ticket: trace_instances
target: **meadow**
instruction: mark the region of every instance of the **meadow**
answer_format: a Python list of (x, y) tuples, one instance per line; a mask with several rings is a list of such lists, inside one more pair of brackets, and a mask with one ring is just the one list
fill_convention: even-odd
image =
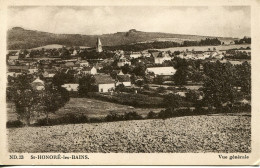
[[(90, 118), (96, 118), (103, 117), (107, 116), (110, 112), (115, 112), (118, 114), (124, 114), (125, 112), (129, 112), (134, 111), (144, 117), (151, 111), (155, 112), (159, 112), (164, 108), (135, 108), (131, 106), (118, 104), (99, 100), (86, 98), (71, 98), (69, 102), (63, 107), (54, 113), (50, 115), (50, 118), (58, 118), (63, 116), (67, 114), (84, 115)], [(13, 104), (9, 102), (7, 105), (8, 117), (8, 121), (12, 121), (17, 120), (17, 114), (15, 113), (15, 109), (14, 104)]]

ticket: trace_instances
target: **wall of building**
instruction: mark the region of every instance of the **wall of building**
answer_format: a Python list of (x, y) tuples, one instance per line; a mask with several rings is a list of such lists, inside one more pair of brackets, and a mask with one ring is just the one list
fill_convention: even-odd
[(113, 83), (109, 84), (99, 84), (98, 87), (99, 92), (110, 92), (107, 90), (115, 89), (115, 84)]

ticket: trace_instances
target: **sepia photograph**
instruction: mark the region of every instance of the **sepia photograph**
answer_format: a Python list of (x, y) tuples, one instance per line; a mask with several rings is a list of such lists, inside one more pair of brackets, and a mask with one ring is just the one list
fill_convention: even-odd
[(157, 154), (216, 154), (216, 159), (246, 160), (253, 151), (252, 142), (252, 81), (251, 52), (254, 46), (250, 42), (255, 40), (252, 34), (252, 7), (248, 5), (141, 5), (130, 5), (121, 5), (11, 5), (6, 7), (6, 29), (5, 74), (0, 78), (6, 81), (4, 96), (6, 113), (4, 121), (7, 153), (11, 159), (24, 159), (22, 154), (31, 154), (29, 159), (67, 159), (56, 154), (77, 153), (72, 155), (68, 159), (90, 159), (86, 153)]

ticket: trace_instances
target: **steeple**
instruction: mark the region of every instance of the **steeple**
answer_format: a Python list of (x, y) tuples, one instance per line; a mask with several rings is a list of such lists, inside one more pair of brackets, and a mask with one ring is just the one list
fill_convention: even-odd
[(101, 38), (97, 38), (96, 47), (96, 52), (102, 52), (102, 45), (100, 39)]

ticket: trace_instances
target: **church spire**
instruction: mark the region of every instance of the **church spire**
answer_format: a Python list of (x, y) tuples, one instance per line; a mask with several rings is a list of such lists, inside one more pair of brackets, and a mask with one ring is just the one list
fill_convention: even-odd
[(102, 52), (102, 45), (100, 39), (101, 38), (97, 38), (96, 47), (96, 52)]

